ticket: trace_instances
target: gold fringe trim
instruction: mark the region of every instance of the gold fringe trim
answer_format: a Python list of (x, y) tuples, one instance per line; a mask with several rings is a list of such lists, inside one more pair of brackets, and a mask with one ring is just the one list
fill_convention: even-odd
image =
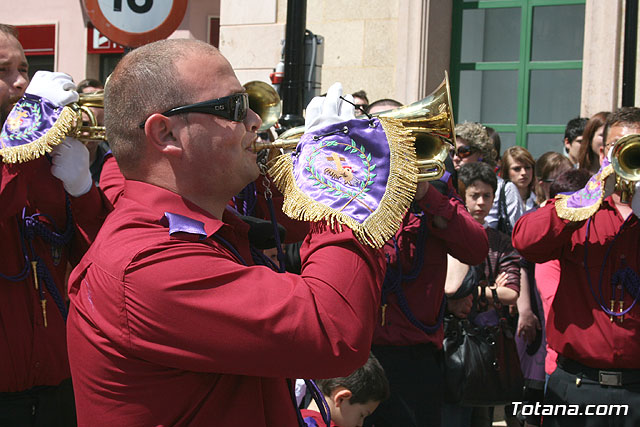
[(604, 192), (606, 180), (614, 171), (612, 165), (608, 165), (601, 171), (599, 179), (601, 181), (602, 191), (598, 201), (589, 206), (577, 208), (571, 208), (567, 206), (568, 199), (572, 195), (560, 195), (556, 196), (556, 202), (555, 204), (556, 212), (559, 218), (575, 222), (586, 220), (594, 214), (599, 209), (601, 204), (604, 199)]
[(26, 144), (12, 147), (7, 147), (0, 149), (0, 154), (4, 163), (20, 163), (30, 161), (38, 158), (47, 153), (51, 152), (55, 146), (59, 145), (69, 134), (76, 126), (77, 114), (71, 107), (65, 106), (59, 117), (50, 129), (42, 136), (36, 140)]
[(389, 144), (390, 154), (390, 169), (385, 191), (377, 209), (361, 223), (347, 215), (322, 204), (303, 193), (297, 185), (293, 173), (293, 163), (290, 155), (281, 155), (272, 162), (268, 172), (274, 183), (284, 196), (283, 212), (293, 219), (312, 222), (325, 221), (330, 228), (341, 230), (341, 225), (348, 226), (360, 242), (377, 249), (382, 247), (397, 231), (406, 212), (414, 198), (417, 185), (418, 170), (416, 160), (414, 140), (409, 131), (403, 127), (400, 121), (390, 118), (379, 118)]

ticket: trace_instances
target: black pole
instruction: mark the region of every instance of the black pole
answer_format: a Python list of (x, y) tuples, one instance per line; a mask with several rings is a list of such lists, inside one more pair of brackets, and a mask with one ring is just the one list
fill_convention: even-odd
[(637, 43), (638, 21), (638, 0), (627, 0), (625, 10), (624, 47), (623, 68), (622, 105), (624, 107), (634, 106), (635, 100), (636, 55)]
[(306, 24), (306, 14), (307, 0), (288, 0), (287, 5), (287, 15), (285, 39), (285, 67), (281, 91), (283, 102), (283, 114), (279, 121), (286, 130), (304, 124), (304, 118), (302, 117), (304, 94), (304, 60), (305, 56), (304, 47)]

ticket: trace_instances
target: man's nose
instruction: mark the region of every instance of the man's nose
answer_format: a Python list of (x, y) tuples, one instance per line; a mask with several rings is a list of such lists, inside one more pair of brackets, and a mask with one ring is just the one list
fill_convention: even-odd
[(246, 117), (244, 122), (246, 127), (248, 131), (256, 133), (258, 130), (262, 125), (262, 120), (260, 116), (252, 110), (250, 108), (247, 113), (247, 117)]

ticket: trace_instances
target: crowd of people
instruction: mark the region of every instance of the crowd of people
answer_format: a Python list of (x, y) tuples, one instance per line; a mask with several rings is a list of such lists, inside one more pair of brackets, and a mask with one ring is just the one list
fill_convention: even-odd
[[(1, 151), (11, 142), (4, 134), (26, 117), (12, 115), (24, 99), (55, 111), (78, 99), (78, 93), (104, 93), (104, 109), (93, 110), (108, 140), (67, 137), (48, 153), (36, 153), (27, 162), (3, 162), (0, 180), (0, 232), (4, 249), (0, 281), (0, 426), (201, 425), (274, 426), (491, 426), (498, 403), (476, 405), (461, 398), (451, 401), (443, 392), (449, 374), (443, 350), (446, 319), (459, 319), (477, 327), (496, 326), (504, 319), (512, 328), (524, 386), (504, 409), (508, 426), (635, 426), (640, 422), (640, 353), (636, 337), (640, 320), (640, 250), (640, 195), (622, 190), (612, 169), (612, 147), (624, 136), (640, 133), (640, 108), (627, 107), (569, 121), (557, 149), (535, 159), (527, 149), (515, 145), (502, 151), (498, 132), (480, 123), (459, 122), (442, 178), (417, 184), (414, 199), (390, 239), (379, 250), (362, 242), (350, 227), (297, 221), (283, 215), (283, 195), (268, 185), (252, 147), (261, 124), (228, 60), (213, 46), (191, 39), (162, 40), (137, 48), (123, 57), (106, 84), (89, 78), (76, 86), (64, 73), (39, 72), (29, 81), (27, 59), (12, 27), (0, 23), (0, 109), (3, 132)], [(334, 134), (326, 128), (403, 105), (390, 98), (370, 103), (364, 90), (343, 96), (338, 83), (307, 112), (304, 132), (319, 141)], [(628, 412), (593, 416), (521, 410), (527, 405), (628, 405)]]

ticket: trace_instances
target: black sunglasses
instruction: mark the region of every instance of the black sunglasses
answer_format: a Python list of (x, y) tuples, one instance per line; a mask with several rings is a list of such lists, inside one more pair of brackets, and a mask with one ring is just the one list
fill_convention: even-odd
[[(246, 118), (249, 107), (249, 98), (247, 93), (237, 93), (228, 96), (183, 106), (172, 108), (160, 114), (167, 117), (179, 114), (186, 113), (196, 112), (214, 115), (229, 120), (237, 122), (241, 122)], [(139, 124), (139, 128), (144, 129), (146, 119)]]

